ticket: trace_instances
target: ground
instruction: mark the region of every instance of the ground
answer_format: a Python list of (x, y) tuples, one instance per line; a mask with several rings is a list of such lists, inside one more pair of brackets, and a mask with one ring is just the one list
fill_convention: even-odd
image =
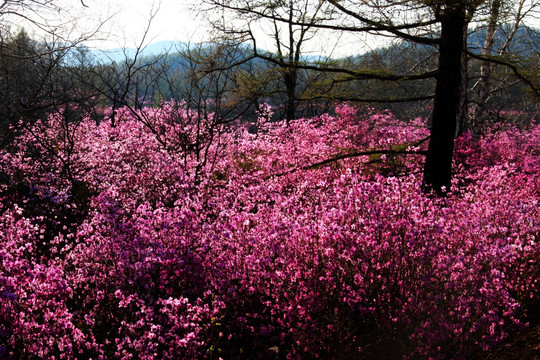
[(540, 360), (540, 325), (532, 326), (523, 333), (509, 340), (503, 344), (489, 352), (486, 357), (482, 358), (485, 360)]

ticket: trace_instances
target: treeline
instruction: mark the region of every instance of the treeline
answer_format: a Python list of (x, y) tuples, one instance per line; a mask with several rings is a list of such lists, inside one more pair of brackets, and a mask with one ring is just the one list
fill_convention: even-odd
[[(203, 114), (211, 113), (214, 124), (223, 124), (240, 118), (250, 122), (265, 103), (272, 105), (276, 119), (283, 119), (287, 122), (329, 111), (336, 102), (350, 102), (391, 109), (403, 119), (425, 116), (429, 118), (430, 136), (424, 171), (424, 186), (442, 195), (451, 187), (453, 148), (456, 136), (470, 130), (478, 137), (494, 121), (508, 120), (501, 116), (510, 112), (512, 122), (535, 116), (540, 95), (537, 42), (538, 34), (527, 26), (540, 7), (540, 2), (511, 1), (465, 2), (449, 0), (421, 3), (407, 2), (403, 4), (328, 0), (320, 1), (282, 0), (270, 3), (241, 0), (204, 0), (195, 10), (206, 17), (211, 28), (209, 43), (181, 45), (167, 53), (151, 57), (144, 56), (145, 35), (133, 52), (126, 51), (123, 61), (101, 61), (77, 42), (66, 45), (63, 41), (35, 42), (24, 35), (4, 36), (6, 72), (3, 91), (6, 117), (2, 122), (3, 138), (9, 143), (10, 133), (20, 121), (33, 121), (49, 110), (74, 103), (76, 110), (92, 114), (99, 121), (99, 109), (111, 106), (114, 125), (115, 109), (127, 107), (136, 117), (143, 106), (158, 106), (171, 98), (199, 114), (198, 123), (208, 122)], [(367, 36), (393, 41), (391, 46), (356, 56), (340, 58), (324, 50), (348, 45), (340, 40), (340, 34), (349, 34), (368, 42)], [(269, 52), (258, 45), (270, 39)], [(254, 31), (254, 27), (267, 28), (263, 35)], [(314, 52), (311, 47), (318, 42), (321, 52)], [(151, 127), (151, 119), (139, 119)], [(22, 2), (36, 11), (31, 2)], [(13, 69), (26, 62), (22, 69)]]
[(16, 34), (5, 34), (0, 40), (0, 141), (3, 147), (9, 144), (18, 126), (23, 123), (34, 121), (60, 109), (69, 109), (66, 115), (78, 108), (90, 112), (97, 104), (96, 93), (91, 91), (82, 80), (84, 69), (82, 62), (75, 66), (69, 66), (69, 58), (73, 56), (78, 49), (61, 43), (37, 41), (29, 37), (26, 32), (22, 31)]
[[(188, 102), (199, 107), (201, 98), (219, 101), (226, 100), (227, 105), (235, 107), (235, 114), (242, 114), (246, 120), (252, 120), (262, 104), (270, 104), (275, 110), (276, 119), (287, 118), (288, 91), (283, 68), (278, 64), (253, 55), (253, 51), (247, 44), (221, 43), (191, 44), (179, 43), (167, 53), (153, 56), (141, 56), (110, 64), (116, 71), (117, 86), (133, 99), (144, 100), (144, 104), (156, 106), (162, 101), (171, 99)], [(418, 73), (424, 72), (428, 73), (438, 66), (438, 52), (437, 48), (406, 42), (401, 42), (390, 46), (380, 48), (360, 55), (341, 58), (330, 58), (322, 56), (306, 55), (299, 59), (294, 88), (294, 118), (314, 116), (332, 109), (336, 101), (345, 101), (383, 109), (390, 109), (400, 118), (430, 117), (435, 81), (434, 76), (411, 81), (404, 79), (398, 81), (391, 79), (381, 81), (377, 75), (392, 74), (407, 74), (413, 69)], [(537, 114), (539, 110), (537, 96), (503, 64), (495, 65), (490, 76), (491, 83), (485, 106), (489, 121), (526, 121)], [(519, 56), (519, 60), (527, 63), (527, 68), (536, 69), (540, 64), (537, 45), (540, 35), (536, 30), (523, 26), (512, 42), (512, 54), (508, 58)], [(478, 90), (481, 73), (482, 61), (470, 57), (467, 66), (465, 113), (472, 113), (478, 101)], [(485, 30), (472, 30), (468, 37), (469, 51), (476, 53), (480, 51), (479, 45), (486, 36)], [(506, 40), (504, 25), (499, 31), (496, 47), (502, 47)], [(354, 79), (354, 73), (370, 73), (374, 75), (372, 79), (362, 77)], [(133, 77), (130, 90), (126, 87), (129, 79)], [(272, 53), (262, 52), (263, 56), (272, 57)], [(504, 116), (511, 113), (512, 119)], [(531, 72), (530, 77), (538, 76)], [(516, 118), (515, 114), (524, 115)]]
[[(136, 109), (146, 106), (158, 106), (164, 101), (173, 100), (187, 103), (189, 108), (217, 111), (222, 121), (230, 121), (241, 117), (247, 121), (253, 120), (263, 104), (270, 104), (275, 110), (275, 118), (286, 118), (287, 88), (283, 81), (283, 69), (275, 64), (253, 56), (249, 46), (229, 43), (179, 44), (167, 53), (142, 57), (142, 48), (136, 49), (135, 56), (119, 61), (110, 61), (83, 46), (73, 47), (31, 39), (23, 30), (14, 35), (5, 36), (0, 43), (0, 68), (2, 81), (0, 85), (0, 108), (2, 144), (8, 144), (13, 128), (21, 121), (31, 121), (70, 105), (69, 109), (92, 114), (99, 121), (99, 108), (106, 106), (119, 107), (128, 105)], [(408, 73), (413, 67), (419, 72), (426, 72), (437, 66), (437, 51), (432, 47), (402, 42), (397, 44), (352, 57), (333, 59), (311, 56), (300, 59), (305, 63), (317, 64), (318, 69), (300, 68), (297, 74), (294, 98), (294, 118), (309, 117), (331, 110), (336, 101), (349, 101), (383, 109), (388, 107), (400, 118), (429, 117), (435, 82), (433, 78), (419, 79), (415, 81), (400, 81), (372, 79), (350, 79), (348, 75), (319, 70), (335, 68), (379, 74)], [(504, 65), (497, 65), (491, 75), (492, 82), (486, 108), (490, 121), (525, 121), (539, 113), (537, 98)], [(540, 34), (533, 29), (522, 27), (512, 46), (520, 51), (521, 60), (529, 62), (532, 69), (539, 66), (538, 50), (534, 45)], [(476, 101), (482, 61), (471, 59), (468, 65), (466, 109), (472, 109)], [(474, 52), (486, 31), (478, 31), (469, 36), (469, 49)], [(505, 40), (502, 28), (497, 43), (501, 47)]]

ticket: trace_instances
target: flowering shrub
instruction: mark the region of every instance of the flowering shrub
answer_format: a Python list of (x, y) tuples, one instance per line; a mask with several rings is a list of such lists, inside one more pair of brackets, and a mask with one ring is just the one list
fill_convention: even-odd
[(421, 155), (427, 131), (419, 120), (403, 123), (390, 114), (343, 105), (336, 107), (336, 114), (294, 121), (288, 126), (267, 121), (271, 116), (263, 113), (255, 131), (248, 131), (241, 123), (215, 129), (212, 122), (194, 122), (189, 111), (170, 103), (158, 109), (145, 109), (138, 114), (120, 108), (113, 121), (68, 123), (59, 112), (21, 132), (12, 147), (0, 153), (0, 244), (0, 358), (141, 359), (365, 358), (369, 359), (410, 358), (418, 359), (471, 358), (526, 325), (538, 306), (539, 250), (539, 126), (533, 122), (527, 130), (501, 129), (479, 140), (465, 136), (456, 143), (455, 186), (451, 195), (440, 200), (420, 192)]

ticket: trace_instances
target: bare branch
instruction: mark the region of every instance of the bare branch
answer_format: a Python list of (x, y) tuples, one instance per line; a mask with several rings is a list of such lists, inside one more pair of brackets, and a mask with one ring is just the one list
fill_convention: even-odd
[(521, 72), (515, 64), (508, 61), (505, 61), (502, 57), (498, 56), (487, 56), (479, 55), (469, 51), (466, 51), (467, 55), (473, 58), (484, 61), (504, 66), (508, 68), (513, 72), (515, 76), (523, 82), (532, 90), (535, 95), (540, 98), (540, 88), (535, 85), (526, 75)]
[[(427, 151), (415, 150), (401, 150), (379, 149), (374, 150), (360, 151), (350, 152), (352, 153), (339, 154), (321, 161), (312, 164), (297, 168), (294, 168), (282, 173), (279, 173), (268, 176), (267, 178), (279, 177), (297, 172), (303, 170), (310, 170), (318, 168), (341, 160), (363, 156), (378, 155), (420, 155), (425, 156)], [(410, 146), (416, 147), (427, 141), (430, 137), (429, 136), (422, 139), (415, 144)]]

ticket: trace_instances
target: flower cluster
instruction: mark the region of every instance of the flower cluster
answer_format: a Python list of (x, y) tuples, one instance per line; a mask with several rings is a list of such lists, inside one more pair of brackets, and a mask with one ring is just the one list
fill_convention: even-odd
[(500, 128), (480, 139), (465, 135), (456, 142), (454, 189), (445, 199), (421, 192), (421, 156), (427, 132), (421, 119), (404, 122), (390, 114), (339, 104), (334, 114), (297, 120), (287, 124), (272, 122), (266, 112), (250, 129), (242, 124), (217, 125), (209, 113), (198, 119), (180, 104), (169, 104), (157, 109), (117, 109), (98, 124), (87, 118), (73, 124), (57, 113), (22, 130), (11, 147), (0, 152), (0, 358), (95, 359), (218, 359), (391, 358), (438, 359), (474, 357), (527, 324), (539, 302), (539, 218), (540, 127), (533, 122), (527, 129)]

